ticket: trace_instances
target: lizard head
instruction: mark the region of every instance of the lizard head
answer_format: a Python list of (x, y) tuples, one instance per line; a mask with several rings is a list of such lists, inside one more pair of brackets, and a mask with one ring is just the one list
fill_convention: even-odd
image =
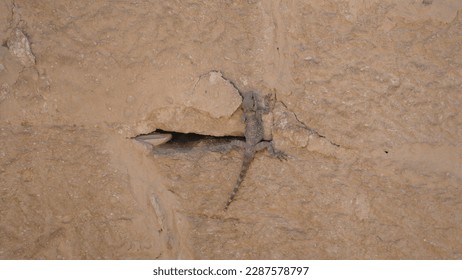
[(243, 98), (242, 105), (244, 110), (253, 110), (256, 106), (256, 100), (255, 95), (257, 95), (253, 92), (242, 93)]

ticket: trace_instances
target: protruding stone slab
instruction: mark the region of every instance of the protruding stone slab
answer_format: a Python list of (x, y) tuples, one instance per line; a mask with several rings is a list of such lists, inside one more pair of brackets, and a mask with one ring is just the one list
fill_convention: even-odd
[(148, 133), (154, 129), (160, 129), (168, 131), (173, 131), (185, 133), (195, 133), (204, 135), (221, 136), (231, 135), (236, 136), (243, 135), (244, 125), (241, 119), (242, 110), (237, 110), (233, 115), (228, 118), (213, 118), (199, 110), (189, 107), (168, 107), (159, 109), (153, 112), (144, 120), (138, 124), (138, 129), (137, 133)]
[(244, 124), (242, 120), (242, 110), (239, 108), (242, 102), (242, 98), (239, 92), (231, 82), (224, 78), (220, 72), (216, 71), (212, 71), (198, 77), (189, 94), (185, 95), (185, 101), (181, 104), (175, 106), (158, 108), (150, 113), (144, 120), (138, 123), (137, 128), (137, 133), (147, 133), (156, 129), (186, 133), (193, 133), (216, 136), (241, 136), (244, 132)]
[(204, 75), (200, 76), (192, 91), (192, 93), (186, 103), (187, 106), (206, 112), (213, 118), (221, 118), (223, 117), (228, 118), (235, 112), (242, 102), (242, 99), (238, 91), (228, 80), (224, 79), (221, 73), (216, 71), (212, 71)]

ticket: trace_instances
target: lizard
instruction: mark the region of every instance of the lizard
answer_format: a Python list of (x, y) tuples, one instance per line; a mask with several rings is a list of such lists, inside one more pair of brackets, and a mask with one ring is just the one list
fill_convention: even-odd
[[(234, 199), (257, 152), (266, 148), (270, 154), (282, 160), (287, 158), (286, 154), (275, 149), (272, 142), (265, 139), (265, 132), (262, 115), (268, 113), (270, 109), (269, 102), (270, 95), (264, 97), (262, 106), (260, 98), (255, 92), (242, 93), (238, 91), (242, 98), (242, 102), (243, 116), (245, 127), (244, 133), (245, 141), (239, 140), (223, 145), (219, 145), (211, 150), (222, 151), (227, 151), (233, 148), (239, 147), (244, 149), (243, 161), (237, 181), (229, 197), (224, 209), (226, 211)], [(134, 137), (134, 139), (154, 147), (164, 144), (172, 139), (172, 133), (155, 132), (150, 134)], [(163, 150), (159, 149), (162, 154), (162, 150), (167, 153), (172, 150), (175, 151), (179, 148), (167, 148)]]
[(268, 100), (269, 96), (265, 97), (265, 103), (262, 107), (259, 103), (259, 96), (254, 92), (247, 92), (245, 93), (240, 93), (243, 99), (242, 103), (243, 115), (245, 126), (244, 137), (245, 135), (245, 142), (233, 143), (234, 145), (244, 147), (244, 154), (241, 169), (236, 183), (229, 197), (224, 209), (226, 211), (234, 199), (257, 152), (266, 148), (270, 154), (282, 160), (287, 158), (286, 154), (281, 151), (277, 151), (274, 147), (272, 141), (264, 141), (264, 131), (262, 118), (262, 114), (267, 113), (269, 110)]

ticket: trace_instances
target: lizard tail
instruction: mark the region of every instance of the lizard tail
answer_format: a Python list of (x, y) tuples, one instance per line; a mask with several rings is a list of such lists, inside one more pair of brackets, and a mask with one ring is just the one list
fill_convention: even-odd
[(246, 150), (244, 154), (244, 157), (240, 173), (234, 188), (232, 192), (230, 193), (229, 198), (226, 204), (224, 209), (227, 210), (230, 204), (231, 204), (235, 197), (238, 191), (241, 184), (244, 179), (252, 161), (255, 154), (255, 152)]

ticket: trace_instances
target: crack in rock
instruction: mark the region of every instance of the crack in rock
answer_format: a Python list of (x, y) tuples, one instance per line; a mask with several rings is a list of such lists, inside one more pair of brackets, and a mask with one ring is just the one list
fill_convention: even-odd
[(273, 111), (274, 116), (273, 129), (273, 137), (277, 148), (285, 151), (295, 148), (293, 147), (306, 148), (310, 151), (318, 152), (324, 154), (332, 155), (336, 153), (340, 145), (331, 141), (314, 129), (308, 126), (303, 122), (299, 120), (295, 113), (290, 111), (283, 102), (277, 101)]
[[(193, 86), (185, 107), (172, 107), (158, 109), (147, 118), (154, 124), (149, 131), (168, 131), (172, 134), (188, 133), (220, 137), (242, 136), (244, 130), (241, 118), (242, 112), (239, 108), (242, 102), (241, 98), (242, 94), (233, 81), (225, 77), (221, 71), (213, 70), (199, 76)], [(274, 140), (275, 148), (287, 151), (294, 148), (306, 148), (310, 151), (317, 151), (323, 153), (332, 154), (335, 149), (341, 146), (331, 141), (314, 129), (310, 127), (300, 120), (295, 113), (290, 111), (283, 102), (277, 100), (276, 95), (273, 91), (265, 98), (259, 98), (258, 101), (268, 100), (267, 104), (260, 104), (269, 109), (262, 116), (264, 135), (264, 140), (269, 141)], [(160, 145), (170, 140), (166, 138), (159, 139), (160, 135), (152, 134), (155, 136), (138, 136), (137, 139), (154, 146)], [(170, 145), (169, 151), (176, 148)], [(211, 139), (206, 139), (201, 145)], [(146, 130), (146, 134), (151, 133)]]
[(208, 113), (213, 118), (230, 117), (239, 107), (242, 101), (241, 97), (237, 88), (228, 80), (223, 77), (221, 72), (217, 71), (211, 71), (206, 74), (200, 76), (194, 85), (191, 93), (186, 101), (186, 105)]

